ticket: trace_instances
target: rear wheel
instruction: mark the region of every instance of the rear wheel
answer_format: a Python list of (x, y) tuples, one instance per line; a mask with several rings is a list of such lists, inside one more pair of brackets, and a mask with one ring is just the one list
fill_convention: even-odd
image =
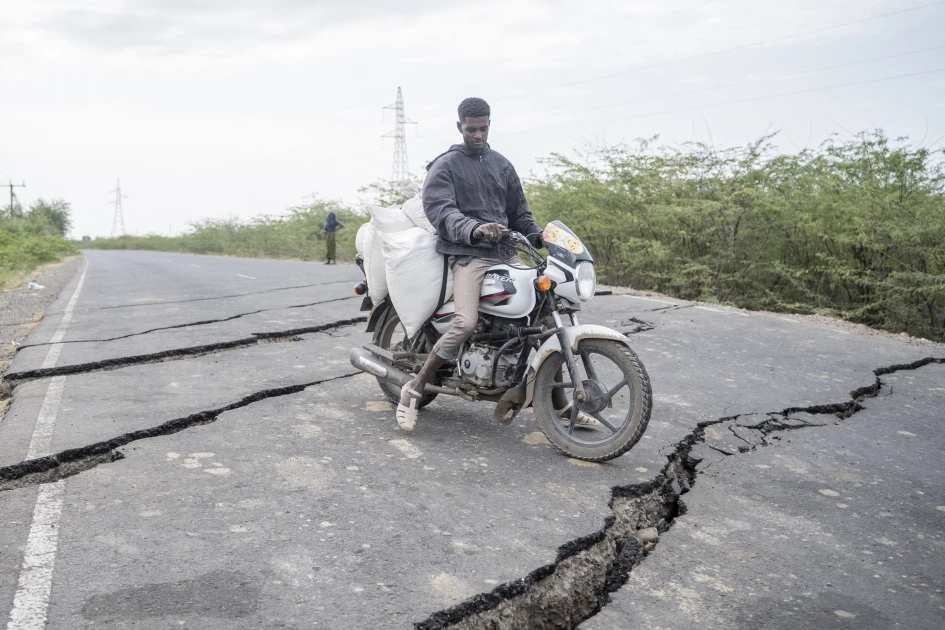
[[(563, 382), (556, 382), (556, 376), (560, 375), (566, 360), (561, 353), (552, 354), (540, 367), (535, 379), (534, 409), (540, 428), (553, 445), (572, 457), (583, 460), (598, 462), (616, 458), (631, 449), (643, 435), (650, 418), (652, 396), (649, 379), (645, 369), (634, 352), (624, 344), (604, 339), (587, 339), (580, 341), (575, 355), (576, 371), (586, 395), (583, 401), (575, 401), (575, 390), (570, 376), (565, 367)], [(571, 413), (561, 419), (552, 399), (555, 390), (562, 390), (568, 402), (572, 403)], [(582, 427), (576, 422), (578, 410), (596, 419), (601, 425), (591, 428)]]
[[(405, 349), (408, 342), (407, 333), (399, 317), (392, 306), (388, 306), (386, 314), (382, 318), (374, 333), (373, 343), (383, 349), (396, 351)], [(401, 387), (380, 378), (376, 378), (382, 391), (388, 400), (395, 405), (399, 404), (401, 395)], [(419, 408), (423, 408), (435, 399), (437, 394), (425, 394), (419, 403)], [(427, 343), (425, 339), (421, 345), (420, 352), (427, 352)]]

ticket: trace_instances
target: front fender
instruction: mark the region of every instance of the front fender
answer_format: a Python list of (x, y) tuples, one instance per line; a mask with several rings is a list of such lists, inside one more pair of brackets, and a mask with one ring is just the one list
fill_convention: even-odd
[[(576, 353), (579, 342), (583, 339), (607, 339), (630, 346), (629, 338), (615, 330), (603, 326), (590, 324), (583, 324), (566, 328), (565, 332), (571, 346), (572, 352)], [(534, 380), (541, 365), (553, 354), (561, 352), (561, 346), (557, 335), (551, 335), (540, 347), (530, 361), (526, 377), (526, 397), (523, 408), (527, 407), (532, 404), (534, 389)]]

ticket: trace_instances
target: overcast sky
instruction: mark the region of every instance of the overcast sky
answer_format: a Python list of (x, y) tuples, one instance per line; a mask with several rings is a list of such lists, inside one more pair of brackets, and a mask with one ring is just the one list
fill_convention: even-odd
[(359, 186), (390, 176), (393, 142), (380, 137), (394, 127), (391, 114), (382, 122), (382, 106), (392, 103), (401, 85), (408, 117), (420, 123), (407, 137), (411, 169), (419, 174), (424, 164), (460, 138), (454, 127), (456, 104), (466, 96), (482, 96), (493, 106), (491, 145), (509, 158), (523, 176), (541, 171), (538, 160), (552, 152), (570, 153), (592, 139), (613, 143), (659, 134), (666, 143), (711, 139), (718, 145), (744, 144), (771, 129), (782, 129), (779, 144), (786, 150), (875, 126), (929, 145), (945, 134), (945, 3), (926, 0), (796, 0), (776, 3), (751, 0), (572, 0), (459, 2), (423, 0), (270, 0), (152, 1), (0, 0), (0, 180), (26, 181), (20, 200), (63, 197), (74, 205), (74, 235), (109, 235), (112, 218), (109, 193), (120, 176), (128, 233), (178, 233), (196, 218), (278, 214), (311, 194), (356, 204)]

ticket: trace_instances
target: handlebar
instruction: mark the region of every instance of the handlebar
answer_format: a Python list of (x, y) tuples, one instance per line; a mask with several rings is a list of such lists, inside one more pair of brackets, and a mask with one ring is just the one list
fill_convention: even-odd
[[(508, 228), (501, 230), (500, 242), (505, 242), (513, 239), (513, 235), (517, 234)], [(479, 229), (475, 229), (472, 234), (473, 238), (478, 240), (482, 240), (485, 236), (483, 232)]]
[[(498, 255), (505, 263), (517, 264), (511, 261), (518, 255), (529, 259), (533, 267), (518, 267), (525, 268), (543, 267), (544, 257), (534, 249), (542, 247), (540, 236), (537, 244), (533, 244), (527, 236), (508, 228), (502, 228), (500, 232), (500, 238), (497, 244), (505, 246), (499, 250), (506, 253)], [(471, 239), (474, 243), (485, 238), (483, 232), (478, 227), (473, 230)], [(516, 263), (522, 265), (520, 260)], [(508, 253), (510, 247), (512, 252)]]

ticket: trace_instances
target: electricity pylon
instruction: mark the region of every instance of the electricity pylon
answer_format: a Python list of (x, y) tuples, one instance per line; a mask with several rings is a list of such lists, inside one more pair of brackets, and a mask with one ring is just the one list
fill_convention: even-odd
[(121, 194), (120, 179), (118, 179), (116, 189), (108, 192), (115, 193), (114, 210), (113, 223), (111, 233), (111, 237), (121, 236), (125, 234), (125, 227), (121, 202), (122, 199), (127, 197)]
[(404, 108), (402, 90), (398, 86), (396, 102), (383, 108), (385, 110), (392, 109), (395, 113), (395, 129), (381, 137), (393, 137), (395, 141), (391, 179), (391, 183), (399, 183), (407, 181), (411, 178), (407, 153), (405, 128), (409, 124), (417, 125), (417, 123), (406, 118)]

